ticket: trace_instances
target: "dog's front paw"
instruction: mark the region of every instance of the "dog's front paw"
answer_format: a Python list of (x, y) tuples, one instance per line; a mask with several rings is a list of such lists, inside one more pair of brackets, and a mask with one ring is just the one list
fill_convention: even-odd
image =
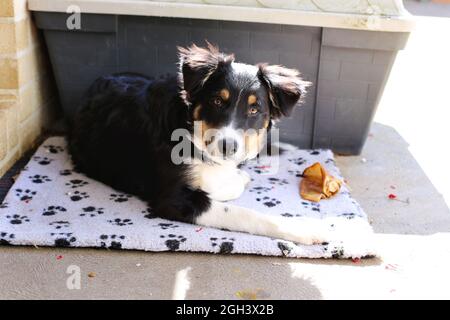
[(238, 180), (233, 183), (228, 184), (224, 184), (219, 187), (211, 190), (204, 190), (209, 193), (209, 197), (214, 200), (221, 201), (227, 201), (236, 199), (240, 197), (244, 191), (245, 190), (245, 186), (242, 182)]

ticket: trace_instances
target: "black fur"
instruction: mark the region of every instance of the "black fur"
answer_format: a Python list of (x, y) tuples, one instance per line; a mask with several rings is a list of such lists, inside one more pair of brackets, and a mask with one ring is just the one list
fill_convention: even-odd
[[(200, 48), (195, 45), (186, 49), (180, 47), (180, 76), (154, 80), (140, 74), (124, 73), (101, 77), (92, 84), (85, 97), (85, 101), (76, 114), (69, 133), (69, 148), (76, 169), (116, 189), (138, 196), (148, 202), (156, 216), (184, 222), (194, 222), (196, 216), (207, 210), (211, 204), (208, 194), (192, 187), (188, 164), (175, 165), (171, 159), (171, 149), (177, 143), (170, 140), (174, 129), (183, 128), (191, 132), (195, 106), (202, 106), (196, 117), (214, 127), (218, 128), (233, 121), (242, 129), (254, 128), (261, 129), (266, 122), (271, 128), (271, 121), (289, 113), (302, 95), (304, 85), (297, 72), (280, 67), (260, 66), (254, 74), (244, 69), (236, 71), (233, 65), (234, 56), (221, 54), (215, 47)], [(238, 101), (239, 92), (247, 90), (258, 97), (258, 114), (249, 116), (245, 98)], [(230, 98), (219, 107), (213, 104), (220, 89), (225, 87), (230, 90)]]

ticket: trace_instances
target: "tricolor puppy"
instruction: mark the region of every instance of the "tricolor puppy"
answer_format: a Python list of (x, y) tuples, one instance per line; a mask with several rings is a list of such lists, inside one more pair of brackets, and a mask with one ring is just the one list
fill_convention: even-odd
[[(178, 77), (155, 80), (136, 74), (117, 74), (98, 78), (90, 88), (72, 123), (69, 138), (70, 151), (76, 168), (91, 177), (122, 191), (136, 195), (148, 202), (156, 216), (172, 220), (284, 239), (306, 244), (317, 243), (328, 241), (328, 233), (315, 219), (291, 220), (264, 215), (254, 210), (220, 202), (240, 197), (250, 177), (236, 166), (244, 161), (256, 157), (266, 141), (266, 135), (274, 121), (289, 115), (305, 93), (306, 82), (301, 79), (298, 71), (278, 66), (259, 65), (255, 66), (234, 62), (234, 56), (220, 53), (216, 47), (201, 48), (194, 45), (188, 48), (179, 48), (180, 70)], [(173, 141), (173, 132), (187, 132), (188, 148), (193, 154), (179, 162), (174, 159), (174, 152), (180, 141)]]

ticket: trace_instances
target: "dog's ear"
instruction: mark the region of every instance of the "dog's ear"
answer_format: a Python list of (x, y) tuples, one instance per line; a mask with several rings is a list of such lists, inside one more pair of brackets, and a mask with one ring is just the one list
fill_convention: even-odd
[(186, 48), (182, 47), (178, 47), (179, 59), (179, 81), (185, 100), (187, 100), (188, 103), (195, 94), (214, 74), (219, 72), (229, 65), (234, 61), (234, 55), (227, 55), (220, 53), (218, 47), (215, 46), (207, 42), (207, 48), (199, 47), (194, 44)]
[(258, 64), (258, 76), (267, 88), (269, 93), (271, 118), (275, 120), (280, 118), (283, 116), (287, 116), (291, 115), (293, 108), (304, 96), (306, 92), (306, 88), (311, 85), (311, 83), (302, 79), (299, 72), (294, 69), (290, 69), (277, 65)]

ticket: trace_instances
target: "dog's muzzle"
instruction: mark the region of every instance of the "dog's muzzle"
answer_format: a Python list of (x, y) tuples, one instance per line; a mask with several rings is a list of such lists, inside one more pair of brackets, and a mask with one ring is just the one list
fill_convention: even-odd
[(218, 148), (221, 153), (224, 157), (230, 157), (234, 155), (238, 150), (238, 143), (235, 139), (231, 138), (224, 138), (219, 140), (218, 141)]

